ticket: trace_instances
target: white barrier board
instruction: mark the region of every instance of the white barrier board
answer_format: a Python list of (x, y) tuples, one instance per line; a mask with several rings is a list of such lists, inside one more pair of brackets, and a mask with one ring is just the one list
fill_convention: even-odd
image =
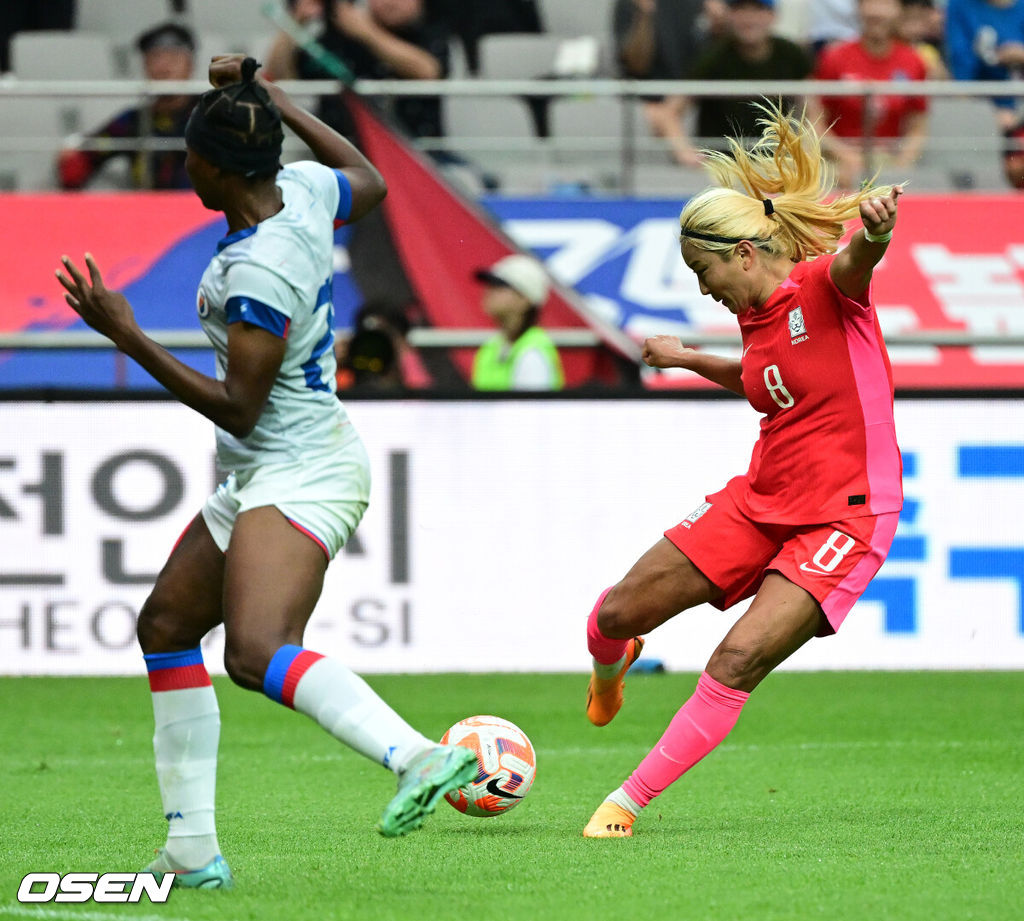
[[(740, 401), (561, 401), (548, 402), (355, 402), (349, 410), (371, 453), (375, 494), (355, 542), (332, 564), (305, 645), (339, 657), (361, 672), (587, 670), (584, 624), (597, 593), (620, 578), (639, 555), (732, 475), (745, 470), (757, 431), (757, 414)], [(0, 674), (138, 674), (144, 670), (134, 638), (134, 618), (168, 552), (215, 483), (212, 425), (174, 403), (2, 403), (0, 412)], [(907, 504), (890, 558), (837, 637), (813, 641), (784, 668), (1024, 668), (1024, 531), (1024, 407), (1017, 401), (900, 401), (897, 426), (905, 456)], [(647, 654), (674, 670), (699, 670), (744, 605), (722, 614), (706, 607), (683, 614), (651, 635)], [(221, 641), (215, 632), (204, 652), (211, 672), (222, 672)]]

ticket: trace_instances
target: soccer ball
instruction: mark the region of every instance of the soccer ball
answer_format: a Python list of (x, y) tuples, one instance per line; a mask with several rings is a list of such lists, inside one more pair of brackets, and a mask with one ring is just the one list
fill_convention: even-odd
[(467, 815), (482, 817), (499, 815), (510, 810), (520, 803), (532, 786), (536, 771), (536, 756), (530, 740), (520, 728), (510, 721), (490, 715), (479, 715), (462, 720), (451, 727), (441, 739), (441, 743), (468, 747), (477, 754), (478, 772), (475, 780), (445, 795), (445, 799), (457, 810)]

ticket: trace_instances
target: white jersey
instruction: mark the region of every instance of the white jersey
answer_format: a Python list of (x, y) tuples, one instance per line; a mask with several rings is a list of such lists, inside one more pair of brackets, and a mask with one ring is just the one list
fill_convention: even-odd
[(314, 162), (298, 162), (279, 170), (276, 181), (285, 203), (281, 211), (253, 227), (230, 234), (221, 241), (199, 284), (197, 307), (202, 328), (215, 348), (218, 380), (226, 375), (228, 324), (243, 321), (261, 327), (287, 340), (284, 357), (266, 404), (252, 433), (240, 439), (217, 427), (217, 458), (223, 470), (241, 470), (261, 465), (294, 462), (309, 456), (337, 450), (357, 437), (336, 394), (332, 289), (333, 269), (333, 233), (336, 221), (348, 219), (352, 202), (351, 186), (342, 172)]

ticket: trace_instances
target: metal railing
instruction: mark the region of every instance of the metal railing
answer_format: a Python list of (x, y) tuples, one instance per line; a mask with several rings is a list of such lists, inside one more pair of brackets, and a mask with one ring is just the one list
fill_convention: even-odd
[[(386, 98), (420, 96), (487, 99), (579, 100), (612, 99), (634, 103), (647, 96), (672, 95), (707, 98), (749, 98), (863, 96), (867, 104), (876, 97), (912, 95), (932, 99), (971, 98), (985, 100), (995, 96), (1024, 97), (1024, 80), (974, 82), (924, 81), (911, 84), (868, 81), (650, 81), (566, 78), (522, 80), (452, 79), (432, 81), (358, 80), (353, 87), (360, 95)], [(507, 164), (508, 174), (514, 178), (516, 166), (550, 164), (561, 154), (575, 153), (615, 160), (609, 191), (633, 195), (637, 190), (637, 169), (645, 158), (668, 162), (666, 141), (649, 135), (637, 105), (624, 105), (619, 124), (597, 124), (588, 136), (468, 134), (416, 139), (415, 144), (425, 151), (445, 151)], [(59, 99), (71, 114), (82, 100), (130, 98), (141, 101), (163, 94), (199, 94), (210, 87), (204, 80), (174, 81), (115, 80), (107, 81), (23, 80), (8, 78), (0, 81), (0, 108), (6, 100)], [(52, 135), (18, 136), (17, 125), (9, 122), (0, 143), (0, 153), (28, 152), (53, 154), (60, 146), (140, 151), (182, 148), (183, 142), (165, 138), (150, 138), (91, 141), (84, 135), (93, 125), (68, 125), (59, 139)], [(933, 123), (924, 157), (939, 156), (951, 172), (959, 154), (965, 171), (977, 166), (979, 156), (997, 161), (1006, 141), (996, 129), (993, 114), (991, 130), (983, 134), (959, 132), (956, 125)], [(337, 94), (339, 83), (329, 80), (281, 82), (282, 87), (301, 100)], [(885, 141), (865, 136), (863, 142), (868, 173), (881, 164)], [(297, 152), (303, 149), (297, 139), (288, 137), (286, 151)], [(679, 167), (680, 186), (687, 190), (687, 171)], [(711, 147), (722, 139), (696, 138), (697, 142)], [(927, 188), (932, 176), (917, 188)]]
[[(34, 331), (0, 334), (0, 350), (38, 350), (75, 351), (112, 350), (116, 348), (110, 340), (98, 333), (86, 331)], [(922, 330), (911, 333), (896, 333), (885, 335), (888, 347), (915, 346), (932, 346), (946, 348), (973, 347), (1024, 347), (1024, 334), (982, 334), (956, 330)], [(413, 328), (407, 336), (410, 345), (419, 348), (477, 348), (495, 333), (492, 329)], [(213, 348), (204, 333), (198, 330), (147, 330), (147, 335), (164, 348), (180, 350), (207, 350)], [(583, 328), (545, 328), (558, 348), (585, 348), (599, 344), (603, 341), (596, 331)], [(740, 347), (740, 335), (694, 332), (683, 335), (684, 343), (692, 347)]]

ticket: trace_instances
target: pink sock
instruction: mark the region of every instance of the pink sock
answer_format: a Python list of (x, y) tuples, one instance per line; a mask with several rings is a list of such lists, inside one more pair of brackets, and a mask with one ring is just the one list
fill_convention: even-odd
[(700, 677), (694, 694), (675, 715), (660, 740), (623, 785), (623, 789), (638, 805), (645, 806), (723, 741), (735, 724), (749, 693), (726, 687), (704, 672)]
[(613, 664), (619, 661), (626, 653), (628, 640), (612, 639), (605, 637), (600, 631), (597, 624), (598, 613), (606, 597), (611, 590), (611, 587), (602, 592), (589, 616), (587, 627), (587, 633), (588, 649), (592, 657), (600, 664)]

